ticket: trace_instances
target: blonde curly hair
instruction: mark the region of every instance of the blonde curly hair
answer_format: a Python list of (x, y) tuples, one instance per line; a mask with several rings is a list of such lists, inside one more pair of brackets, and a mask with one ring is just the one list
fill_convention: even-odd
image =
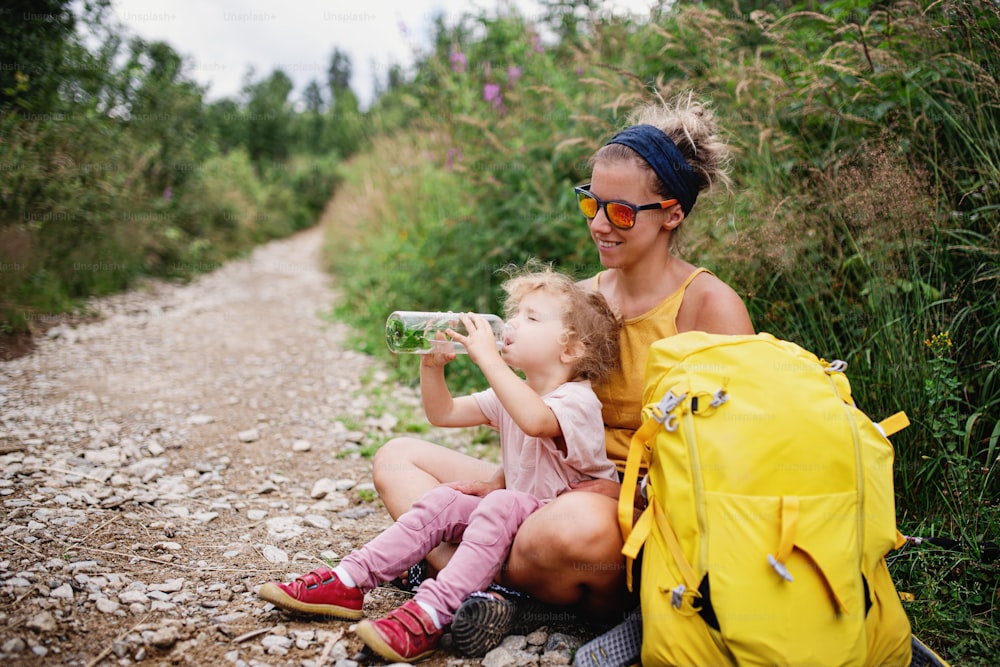
[(504, 307), (505, 317), (510, 318), (515, 314), (521, 301), (527, 294), (541, 290), (558, 298), (562, 304), (562, 323), (565, 328), (565, 345), (571, 346), (579, 342), (583, 344), (584, 353), (573, 366), (573, 373), (575, 378), (597, 381), (605, 378), (620, 365), (620, 352), (619, 343), (622, 320), (601, 293), (579, 284), (567, 275), (556, 271), (547, 265), (541, 268), (533, 263), (518, 272), (517, 267), (508, 267), (506, 272), (510, 276), (502, 286), (505, 294)]

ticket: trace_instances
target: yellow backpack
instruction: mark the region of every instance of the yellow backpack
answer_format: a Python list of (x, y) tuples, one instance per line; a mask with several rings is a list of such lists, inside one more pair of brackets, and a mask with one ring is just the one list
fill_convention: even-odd
[[(886, 437), (909, 424), (902, 412), (876, 425), (854, 405), (843, 362), (826, 363), (797, 345), (766, 334), (729, 336), (689, 331), (652, 344), (645, 372), (643, 423), (632, 439), (619, 505), (619, 517), (629, 568), (642, 548), (640, 598), (643, 623), (642, 664), (646, 667), (661, 665), (910, 665), (911, 629), (883, 558), (901, 544), (895, 521), (892, 448)], [(640, 470), (648, 466), (647, 508), (633, 527), (633, 499)]]

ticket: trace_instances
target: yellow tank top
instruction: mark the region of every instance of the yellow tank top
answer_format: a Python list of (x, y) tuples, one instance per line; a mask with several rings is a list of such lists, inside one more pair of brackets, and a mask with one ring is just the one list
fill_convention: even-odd
[[(620, 471), (624, 470), (632, 434), (641, 424), (642, 397), (645, 366), (649, 348), (654, 341), (677, 334), (676, 319), (686, 288), (700, 274), (708, 271), (702, 267), (690, 274), (680, 287), (653, 309), (637, 317), (625, 320), (620, 340), (621, 368), (614, 372), (602, 383), (595, 383), (593, 387), (602, 404), (602, 412), (605, 428), (607, 454)], [(594, 279), (595, 288), (599, 287), (600, 273)]]

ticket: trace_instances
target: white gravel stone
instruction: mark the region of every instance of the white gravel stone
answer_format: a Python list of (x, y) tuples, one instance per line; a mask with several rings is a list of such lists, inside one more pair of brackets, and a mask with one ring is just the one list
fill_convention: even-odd
[(140, 604), (144, 604), (148, 602), (148, 598), (145, 592), (134, 590), (126, 590), (119, 593), (118, 598), (121, 603), (128, 605), (137, 603)]
[(278, 648), (287, 649), (291, 647), (293, 643), (292, 639), (286, 636), (282, 636), (271, 634), (263, 637), (261, 641), (262, 645), (267, 649), (276, 647)]
[(314, 514), (307, 514), (303, 519), (305, 524), (310, 527), (325, 530), (329, 529), (333, 523), (330, 520), (323, 516)]
[(270, 563), (277, 564), (281, 564), (289, 562), (289, 556), (284, 550), (272, 545), (267, 545), (263, 547), (262, 552), (263, 557)]
[(74, 594), (71, 585), (67, 583), (60, 586), (50, 591), (50, 597), (60, 599), (72, 600)]
[(275, 541), (280, 542), (291, 540), (303, 535), (306, 531), (303, 525), (303, 519), (298, 516), (280, 516), (269, 519), (265, 521), (269, 538)]
[(240, 441), (244, 443), (251, 443), (259, 440), (260, 436), (259, 430), (255, 428), (250, 429), (239, 432), (237, 436)]
[(158, 584), (149, 584), (148, 589), (152, 591), (171, 593), (180, 591), (184, 587), (185, 581), (183, 578), (172, 578)]
[(334, 489), (339, 492), (347, 491), (355, 487), (357, 484), (356, 480), (352, 479), (345, 478), (341, 478), (334, 481)]
[(58, 626), (55, 616), (50, 611), (41, 611), (30, 617), (27, 621), (26, 626), (29, 630), (33, 630), (39, 632), (54, 632)]
[(317, 499), (321, 499), (337, 490), (336, 482), (328, 478), (320, 478), (314, 483), (310, 492), (310, 497)]
[(98, 450), (89, 450), (84, 452), (84, 460), (90, 463), (103, 465), (108, 464), (117, 464), (123, 461), (124, 459), (121, 449), (118, 447), (107, 447), (109, 448)]
[(216, 418), (213, 416), (205, 414), (192, 414), (187, 419), (187, 423), (193, 425), (204, 425), (212, 423), (216, 421)]
[(79, 561), (68, 563), (65, 566), (67, 570), (73, 573), (89, 573), (96, 572), (99, 566), (97, 562), (92, 560), (85, 560), (83, 561)]
[(95, 599), (95, 605), (100, 612), (107, 614), (114, 614), (119, 611), (121, 606), (120, 603), (102, 596)]
[(337, 512), (349, 506), (350, 502), (346, 496), (338, 492), (334, 492), (327, 495), (309, 507), (314, 512)]
[(168, 625), (156, 629), (149, 634), (147, 641), (151, 644), (160, 648), (168, 648), (176, 644), (180, 637), (178, 629), (172, 625)]
[(28, 647), (25, 641), (19, 637), (15, 637), (5, 641), (0, 648), (0, 652), (6, 655), (17, 655), (23, 652)]

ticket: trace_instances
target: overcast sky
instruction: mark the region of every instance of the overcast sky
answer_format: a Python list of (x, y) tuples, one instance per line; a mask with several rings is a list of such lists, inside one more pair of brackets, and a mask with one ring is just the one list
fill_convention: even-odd
[[(464, 12), (485, 9), (494, 15), (498, 6), (510, 1), (527, 17), (538, 16), (538, 4), (531, 0), (112, 0), (113, 15), (134, 35), (165, 41), (189, 60), (190, 78), (208, 86), (208, 100), (237, 96), (248, 68), (254, 66), (256, 81), (280, 67), (297, 85), (292, 95), (298, 102), (306, 83), (316, 78), (325, 88), (326, 70), (335, 47), (350, 54), (353, 71), (352, 88), (366, 107), (372, 99), (375, 77), (384, 82), (392, 64), (411, 65), (414, 52), (427, 51), (433, 17), (443, 13), (449, 26)], [(655, 0), (609, 0), (607, 6), (615, 12), (634, 11), (645, 17)]]

